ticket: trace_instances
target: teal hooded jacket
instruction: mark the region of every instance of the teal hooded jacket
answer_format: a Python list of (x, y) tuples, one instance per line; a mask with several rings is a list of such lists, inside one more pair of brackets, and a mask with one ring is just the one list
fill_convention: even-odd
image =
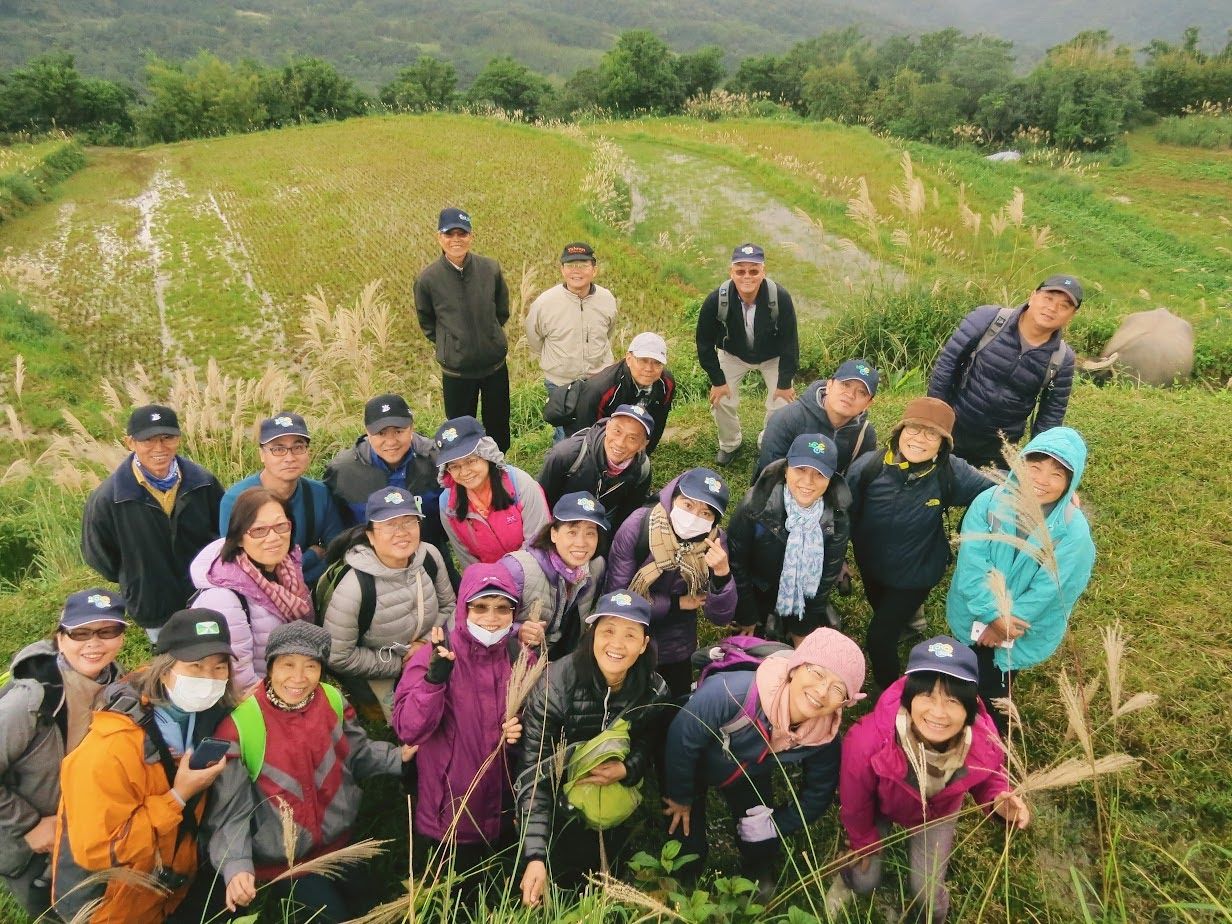
[(1095, 550), (1087, 521), (1081, 509), (1071, 503), (1085, 468), (1087, 449), (1080, 435), (1070, 427), (1054, 427), (1033, 438), (1022, 452), (1044, 452), (1064, 462), (1074, 473), (1067, 490), (1045, 517), (1058, 565), (1059, 582), (1029, 554), (1008, 542), (995, 539), (998, 534), (1016, 535), (1012, 502), (1006, 487), (993, 487), (976, 496), (962, 521), (962, 535), (987, 535), (989, 539), (965, 539), (960, 543), (955, 570), (947, 598), (947, 619), (954, 636), (970, 642), (973, 621), (991, 622), (998, 612), (987, 577), (994, 568), (1003, 574), (1013, 603), (1013, 614), (1031, 626), (1009, 649), (997, 648), (994, 661), (1003, 670), (1030, 668), (1051, 656), (1063, 639), (1072, 609), (1088, 583), (1095, 560)]

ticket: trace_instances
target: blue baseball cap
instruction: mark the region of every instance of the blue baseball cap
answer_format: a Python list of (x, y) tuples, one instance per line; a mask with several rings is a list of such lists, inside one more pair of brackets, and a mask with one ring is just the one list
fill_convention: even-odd
[(825, 434), (802, 434), (794, 439), (786, 455), (787, 463), (789, 467), (811, 467), (827, 478), (832, 477), (837, 469), (838, 451), (835, 442)]
[(944, 674), (968, 682), (978, 682), (978, 664), (977, 657), (973, 649), (948, 636), (938, 636), (919, 643), (911, 649), (905, 673), (910, 673), (930, 671)]
[(447, 207), (440, 212), (438, 220), (438, 233), (444, 233), (451, 230), (460, 229), (471, 233), (472, 227), (470, 215), (463, 210), (453, 207)]
[(744, 262), (753, 263), (764, 264), (765, 260), (764, 250), (761, 246), (751, 243), (745, 243), (735, 248), (732, 253), (731, 262), (733, 264)]
[(472, 416), (467, 415), (450, 419), (441, 424), (435, 434), (434, 441), (438, 449), (438, 466), (443, 466), (449, 463), (473, 454), (480, 441), (486, 436), (486, 432), (478, 420)]
[(652, 434), (654, 426), (654, 420), (647, 410), (639, 404), (622, 404), (610, 413), (610, 417), (624, 416), (634, 419), (644, 427), (648, 436)]
[(280, 411), (275, 416), (263, 420), (260, 425), (258, 438), (259, 444), (263, 446), (279, 437), (289, 435), (302, 437), (306, 440), (311, 440), (305, 419), (301, 416), (292, 412)]
[(708, 505), (717, 511), (719, 517), (724, 516), (730, 495), (729, 486), (718, 473), (708, 468), (701, 467), (688, 470), (680, 476), (677, 486), (678, 491), (685, 496)]
[(590, 493), (585, 491), (564, 494), (552, 507), (552, 517), (555, 522), (573, 522), (584, 521), (593, 523), (605, 531), (610, 530), (610, 524), (606, 517), (606, 510), (603, 504)]
[(91, 588), (69, 595), (61, 612), (59, 623), (60, 628), (67, 630), (95, 622), (108, 622), (126, 624), (124, 599), (116, 592), (99, 588)]
[(872, 364), (865, 359), (854, 359), (842, 363), (832, 377), (834, 380), (841, 381), (857, 380), (862, 382), (868, 390), (870, 397), (875, 396), (879, 380), (879, 374)]
[(617, 591), (603, 595), (596, 604), (594, 610), (585, 619), (585, 623), (591, 625), (603, 616), (615, 616), (633, 621), (649, 628), (651, 619), (651, 608), (649, 603), (644, 597), (630, 590), (617, 590)]
[(423, 518), (422, 498), (405, 489), (394, 486), (387, 486), (374, 492), (368, 497), (365, 508), (365, 521), (369, 523), (381, 522), (407, 515)]

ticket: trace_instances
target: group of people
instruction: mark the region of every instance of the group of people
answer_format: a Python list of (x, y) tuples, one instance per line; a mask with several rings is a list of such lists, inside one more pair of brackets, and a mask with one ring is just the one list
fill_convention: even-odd
[[(964, 795), (1018, 828), (1031, 816), (1007, 781), (1001, 744), (1013, 676), (1055, 652), (1091, 572), (1095, 552), (1077, 494), (1087, 455), (1079, 433), (1062, 425), (1074, 367), (1061, 332), (1083, 298), (1076, 278), (1051, 276), (1019, 307), (974, 310), (942, 350), (926, 396), (911, 401), (881, 444), (867, 414), (880, 382), (876, 368), (856, 357), (796, 395), (797, 318), (789, 292), (766, 277), (763, 248), (745, 243), (733, 250), (730, 277), (704, 300), (697, 324), (698, 359), (710, 379), (721, 469), (740, 451), (739, 383), (754, 368), (766, 378), (766, 412), (753, 485), (739, 500), (716, 468), (651, 475), (675, 391), (662, 335), (643, 331), (613, 364), (614, 296), (594, 282), (598, 262), (588, 243), (569, 243), (561, 253), (562, 284), (539, 296), (526, 315), (526, 342), (540, 354), (547, 389), (545, 419), (560, 429), (536, 477), (507, 462), (509, 385), (505, 362), (508, 294), (497, 262), (471, 253), (471, 217), (446, 208), (437, 227), (442, 256), (416, 280), (416, 310), (441, 366), (447, 419), (427, 439), (400, 394), (379, 394), (365, 403), (362, 434), (310, 479), (312, 434), (299, 413), (280, 411), (257, 426), (261, 470), (228, 488), (182, 453), (177, 411), (157, 404), (136, 408), (127, 422), (128, 458), (89, 496), (83, 516), (82, 557), (120, 592), (95, 587), (69, 596), (49, 637), (18, 652), (0, 698), (0, 875), (27, 912), (69, 918), (94, 901), (93, 921), (186, 920), (249, 907), (260, 892), (319, 922), (357, 917), (380, 895), (361, 868), (338, 880), (295, 868), (348, 843), (365, 778), (391, 774), (413, 795), (417, 855), (514, 876), (527, 905), (621, 858), (649, 787), (662, 798), (664, 831), (706, 862), (708, 790), (717, 789), (729, 808), (742, 872), (771, 893), (782, 865), (782, 840), (817, 821), (837, 797), (851, 852), (826, 899), (832, 909), (879, 884), (890, 826), (908, 829), (911, 914), (923, 922), (946, 919), (945, 872)], [(967, 508), (945, 612), (950, 633), (916, 643), (902, 668), (899, 645), (951, 562), (950, 509)], [(873, 616), (861, 645), (847, 635), (831, 596), (847, 577), (849, 545)], [(131, 674), (115, 661), (130, 621), (149, 636), (154, 660)], [(865, 697), (867, 652), (877, 704), (843, 734), (843, 710)], [(1031, 438), (1004, 480), (1001, 435), (1016, 442), (1030, 426)], [(724, 629), (713, 646), (699, 643), (700, 619)], [(801, 765), (794, 790), (782, 771)], [(527, 694), (514, 679), (539, 675)]]

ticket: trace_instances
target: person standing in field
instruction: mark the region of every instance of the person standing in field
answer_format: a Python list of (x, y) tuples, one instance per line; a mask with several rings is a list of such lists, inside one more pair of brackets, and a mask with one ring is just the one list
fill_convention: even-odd
[(761, 246), (747, 242), (733, 250), (728, 279), (706, 297), (698, 317), (695, 334), (698, 358), (711, 383), (709, 399), (718, 430), (717, 465), (728, 465), (742, 444), (741, 424), (738, 414), (740, 385), (745, 375), (756, 369), (762, 374), (767, 391), (763, 432), (774, 412), (796, 398), (792, 383), (799, 357), (796, 315), (791, 295), (765, 275), (765, 253)]
[(304, 476), (310, 464), (310, 438), (306, 422), (303, 417), (293, 412), (284, 411), (261, 422), (258, 433), (262, 470), (239, 481), (227, 490), (220, 505), (219, 530), (221, 536), (226, 536), (232, 509), (238, 497), (250, 487), (263, 487), (289, 506), (294, 527), (291, 544), (301, 549), (303, 577), (311, 588), (325, 568), (326, 547), (343, 529), (342, 519), (331, 493), (324, 483)]
[(146, 405), (133, 410), (127, 425), (125, 443), (131, 453), (88, 498), (83, 514), (81, 548), (84, 561), (107, 580), (118, 583), (128, 612), (153, 642), (170, 614), (184, 607), (194, 590), (188, 568), (199, 551), (218, 537), (219, 509), (224, 490), (212, 473), (178, 453), (182, 435), (175, 410), (161, 405)]
[(646, 453), (652, 453), (662, 436), (675, 394), (676, 386), (675, 379), (667, 369), (667, 344), (661, 335), (651, 332), (641, 332), (633, 338), (624, 359), (606, 367), (583, 382), (577, 399), (575, 415), (571, 423), (565, 425), (566, 434), (570, 436), (610, 416), (622, 405), (638, 405), (648, 411), (654, 423)]
[(436, 237), (442, 250), (442, 257), (422, 270), (414, 283), (414, 296), (418, 321), (426, 337), (435, 345), (435, 357), (441, 368), (446, 417), (479, 416), (481, 399), (483, 426), (502, 452), (510, 448), (510, 389), (507, 365), (507, 341), (503, 328), (509, 317), (509, 292), (498, 261), (471, 253), (473, 238), (471, 218), (464, 210), (451, 207), (440, 212)]
[[(611, 291), (594, 283), (597, 272), (597, 261), (591, 246), (583, 241), (565, 245), (560, 258), (562, 283), (543, 292), (531, 305), (524, 322), (527, 344), (538, 357), (549, 397), (558, 389), (596, 373), (613, 362), (611, 339), (616, 320), (617, 302)], [(557, 425), (553, 442), (559, 442), (565, 435), (563, 427)]]
[(954, 454), (978, 468), (989, 464), (1006, 469), (1000, 435), (1015, 444), (1027, 429), (1029, 418), (1031, 437), (1063, 424), (1074, 377), (1075, 353), (1063, 340), (1064, 329), (1083, 302), (1083, 286), (1074, 276), (1054, 274), (1043, 281), (1024, 303), (1013, 309), (984, 304), (966, 316), (938, 356), (929, 382), (928, 395), (945, 401), (955, 409)]

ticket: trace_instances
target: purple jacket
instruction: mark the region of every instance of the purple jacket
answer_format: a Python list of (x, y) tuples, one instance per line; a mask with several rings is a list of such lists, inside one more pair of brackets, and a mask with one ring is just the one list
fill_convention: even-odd
[[(428, 683), (426, 673), (433, 646), (422, 646), (407, 664), (395, 692), (391, 724), (401, 742), (418, 746), (418, 802), (414, 816), (415, 832), (438, 841), (444, 840), (457, 816), (456, 839), (462, 844), (495, 843), (511, 818), (512, 802), (510, 748), (501, 746), (501, 731), (511, 670), (510, 644), (502, 643), (485, 648), (466, 629), (465, 599), (483, 586), (498, 586), (512, 594), (517, 590), (503, 566), (483, 563), (468, 567), (460, 580), (455, 626), (448, 641), (457, 658), (445, 684)], [(468, 796), (482, 765), (500, 746), (500, 751)]]
[[(905, 828), (918, 826), (926, 821), (918, 787), (909, 773), (907, 757), (897, 740), (895, 721), (900, 706), (905, 678), (901, 678), (882, 693), (873, 710), (850, 729), (843, 740), (839, 788), (840, 816), (852, 849), (859, 850), (881, 841), (875, 822), (882, 817)], [(927, 820), (933, 821), (959, 811), (965, 793), (970, 791), (977, 802), (990, 810), (994, 797), (1010, 788), (1004, 771), (1004, 754), (998, 742), (997, 731), (983, 705), (980, 701), (967, 761), (946, 786), (927, 803)]]
[[(647, 596), (652, 606), (651, 633), (656, 649), (658, 664), (671, 664), (686, 660), (697, 649), (697, 611), (673, 608), (673, 600), (687, 593), (687, 585), (678, 570), (662, 574), (650, 587)], [(609, 554), (606, 588), (608, 592), (627, 588), (638, 570), (652, 559), (652, 555), (638, 556), (636, 550), (643, 535), (650, 508), (642, 507), (629, 516), (616, 533)], [(706, 617), (715, 625), (726, 625), (733, 619), (737, 602), (737, 588), (730, 574), (724, 578), (712, 577), (704, 606)], [(679, 477), (666, 484), (659, 496), (659, 503), (670, 512)], [(719, 543), (727, 550), (726, 532), (719, 530)]]
[[(254, 580), (234, 562), (224, 562), (218, 559), (224, 540), (218, 538), (202, 549), (190, 565), (190, 575), (194, 585), (202, 591), (191, 605), (214, 610), (225, 617), (230, 631), (236, 686), (242, 691), (266, 675), (265, 651), (270, 633), (278, 626), (289, 621), (257, 586)], [(293, 545), (289, 554), (296, 567), (301, 568), (301, 550)], [(241, 595), (247, 603), (247, 615), (240, 601)]]

